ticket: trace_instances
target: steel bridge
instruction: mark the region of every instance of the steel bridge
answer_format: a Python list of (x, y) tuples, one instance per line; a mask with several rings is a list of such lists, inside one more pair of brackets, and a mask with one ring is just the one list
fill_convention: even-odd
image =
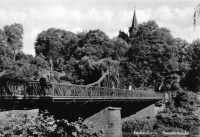
[(138, 89), (130, 90), (122, 88), (119, 83), (118, 73), (111, 72), (110, 69), (103, 73), (99, 80), (93, 83), (86, 85), (79, 85), (64, 83), (58, 78), (51, 67), (50, 73), (47, 73), (46, 78), (47, 82), (37, 81), (32, 81), (24, 79), (6, 78), (0, 77), (0, 111), (8, 110), (13, 109), (28, 109), (37, 108), (40, 110), (48, 110), (54, 117), (61, 118), (66, 118), (71, 121), (73, 121), (80, 117), (84, 119), (89, 117), (102, 110), (109, 106), (122, 108), (121, 113), (122, 118), (128, 117), (132, 115), (149, 116), (153, 115), (157, 112), (157, 108), (148, 107), (153, 104), (157, 107), (162, 106), (166, 98), (164, 94), (150, 91), (147, 91), (143, 89)]
[[(139, 90), (132, 90), (116, 88), (111, 88), (95, 86), (87, 85), (77, 85), (73, 84), (57, 83), (48, 83), (50, 82), (45, 83), (45, 88), (42, 88), (43, 85), (40, 82), (36, 81), (27, 81), (22, 79), (0, 78), (0, 100), (30, 100), (34, 101), (35, 100), (50, 100), (53, 102), (64, 102), (75, 101), (73, 102), (79, 101), (83, 102), (90, 101), (123, 101), (144, 100), (162, 100), (163, 98), (163, 94), (159, 93)], [(42, 90), (44, 90), (44, 94), (41, 94)]]
[[(109, 106), (118, 107), (122, 107), (122, 117), (124, 118), (136, 113), (142, 109), (147, 107), (155, 103), (159, 105), (163, 103), (164, 98), (164, 94), (149, 91), (139, 90), (134, 90), (122, 89), (117, 83), (117, 81), (106, 73), (101, 77), (98, 81), (88, 85), (79, 85), (63, 83), (53, 82), (47, 82), (43, 83), (38, 81), (31, 81), (22, 79), (4, 78), (0, 78), (0, 109), (1, 111), (13, 109), (25, 109), (38, 108), (41, 110), (47, 110), (57, 118), (66, 118), (71, 121), (76, 120), (78, 117), (87, 118), (92, 115)], [(114, 81), (114, 87), (112, 83), (110, 83)]]

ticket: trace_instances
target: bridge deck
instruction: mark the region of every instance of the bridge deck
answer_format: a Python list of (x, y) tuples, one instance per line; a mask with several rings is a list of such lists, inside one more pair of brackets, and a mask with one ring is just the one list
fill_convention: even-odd
[(106, 101), (110, 100), (119, 101), (124, 100), (128, 101), (135, 100), (159, 100), (163, 99), (163, 94), (154, 92), (143, 91), (139, 90), (132, 90), (112, 88), (96, 87), (92, 86), (76, 85), (72, 84), (56, 83), (45, 83), (41, 84), (41, 83), (35, 81), (31, 81), (19, 80), (18, 81), (10, 79), (4, 79), (0, 78), (0, 101), (5, 100), (51, 100), (55, 102), (64, 102), (73, 100), (74, 101)]
[(99, 101), (138, 101), (161, 100), (162, 98), (162, 96), (158, 97), (159, 96), (155, 97), (125, 97), (127, 98), (121, 97), (91, 97), (93, 98), (89, 97), (75, 97), (77, 98), (72, 97), (68, 97), (54, 96), (38, 96), (32, 95), (28, 96), (18, 95), (1, 95), (0, 98), (0, 102), (4, 100), (27, 100), (31, 101), (44, 100), (48, 100), (54, 102), (67, 102), (71, 101), (78, 102), (84, 102), (89, 101), (93, 102), (94, 100), (94, 102)]

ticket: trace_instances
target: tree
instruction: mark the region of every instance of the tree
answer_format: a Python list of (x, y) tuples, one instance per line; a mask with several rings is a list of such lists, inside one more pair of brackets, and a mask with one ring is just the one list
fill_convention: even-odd
[(52, 57), (54, 61), (57, 58), (62, 57), (65, 55), (68, 60), (69, 58), (76, 48), (77, 44), (77, 38), (76, 34), (72, 33), (72, 32), (59, 29), (51, 28), (50, 28), (46, 31), (44, 31), (39, 34), (38, 35), (36, 39), (35, 45), (36, 55), (38, 55), (42, 54), (46, 57)]
[(29, 54), (25, 54), (25, 53), (21, 51), (17, 53), (16, 56), (16, 61), (20, 61), (26, 63), (32, 63), (30, 62), (34, 59), (33, 55)]
[[(17, 52), (14, 58), (16, 59), (14, 61), (13, 58), (13, 53), (12, 49), (11, 49), (9, 44), (8, 37), (4, 31), (2, 30), (0, 30), (0, 77), (6, 77), (23, 78), (31, 78), (34, 74), (36, 71), (36, 66), (30, 64), (33, 59), (33, 56), (31, 55), (27, 55), (25, 54), (20, 50)], [(8, 33), (8, 30), (7, 31)]]
[(200, 39), (197, 39), (193, 41), (188, 50), (188, 60), (190, 64), (190, 68), (186, 75), (184, 80), (183, 83), (188, 90), (191, 90), (195, 92), (199, 92), (200, 90), (200, 72), (199, 74), (200, 70)]
[(119, 33), (118, 38), (120, 38), (127, 42), (129, 42), (129, 38), (127, 34), (124, 32), (120, 30)]
[(111, 55), (109, 56), (111, 56), (113, 60), (118, 60), (118, 61), (122, 60), (125, 56), (125, 55), (128, 50), (130, 46), (131, 45), (127, 44), (127, 42), (122, 39), (117, 37), (118, 38), (113, 38), (112, 41)]
[(193, 17), (193, 23), (194, 29), (195, 29), (199, 19), (200, 15), (200, 3), (195, 9)]
[(70, 60), (70, 58), (74, 57), (74, 53), (76, 50), (78, 46), (78, 36), (75, 34), (69, 31), (65, 31), (63, 36), (61, 37), (62, 39), (62, 45), (60, 53), (63, 57), (65, 60)]
[(99, 30), (90, 30), (90, 31), (77, 34), (78, 38), (78, 46), (71, 58), (70, 61), (66, 61), (64, 67), (65, 72), (67, 75), (67, 79), (71, 81), (72, 83), (81, 84), (89, 84), (95, 82), (102, 76), (102, 72), (104, 71), (105, 73), (106, 65), (106, 60), (110, 60), (108, 56), (112, 57), (112, 53), (114, 53), (112, 50), (112, 42), (107, 35), (103, 32)]
[(11, 59), (12, 55), (12, 54), (9, 49), (7, 41), (7, 37), (4, 31), (0, 29), (0, 76), (2, 76), (6, 74), (8, 70), (10, 70), (11, 69), (13, 65), (12, 66), (13, 60)]
[(198, 109), (199, 105), (199, 101), (196, 98), (196, 97), (195, 93), (187, 91), (181, 91), (181, 90), (176, 93), (176, 95), (168, 102), (167, 102), (165, 110), (157, 115), (156, 117), (157, 121), (157, 125), (167, 128), (171, 127), (172, 128), (179, 128), (183, 130), (187, 131), (191, 134), (198, 134), (198, 128), (200, 125), (200, 118), (199, 120), (200, 110)]
[(37, 56), (33, 59), (31, 60), (30, 64), (36, 65), (38, 70), (43, 69), (47, 69), (47, 71), (50, 67), (49, 68), (49, 64), (45, 59), (45, 58), (42, 54), (38, 56)]
[[(162, 133), (165, 132), (177, 132), (186, 131), (185, 133), (189, 134), (189, 136), (197, 135), (199, 130), (198, 128), (200, 125), (200, 118), (199, 120), (200, 110), (198, 109), (199, 105), (199, 102), (196, 98), (195, 94), (191, 92), (185, 91), (181, 91), (181, 90), (175, 93), (177, 94), (174, 96), (167, 102), (164, 110), (160, 112), (154, 117), (139, 118), (135, 118), (129, 121), (125, 121), (122, 126), (122, 130), (130, 133), (134, 131), (139, 131), (143, 132), (156, 133), (155, 135), (144, 135), (148, 137), (154, 136), (157, 137), (164, 137), (169, 136)], [(177, 136), (179, 135), (175, 135), (173, 136)], [(182, 136), (186, 136), (188, 135), (184, 135)]]
[(7, 40), (6, 42), (7, 37), (4, 31), (0, 29), (0, 44), (1, 48), (6, 47), (8, 46)]
[(99, 30), (90, 30), (89, 33), (88, 31), (84, 37), (82, 37), (80, 44), (79, 42), (79, 47), (77, 49), (75, 55), (76, 53), (76, 59), (79, 60), (84, 57), (86, 56), (91, 57), (96, 60), (106, 58), (110, 56), (111, 52), (110, 53), (111, 45), (111, 41), (107, 35), (103, 32)]
[(51, 28), (46, 31), (44, 31), (39, 34), (38, 35), (35, 43), (35, 47), (36, 55), (40, 55), (41, 54), (45, 56), (46, 58), (46, 59), (50, 58), (53, 60), (54, 68), (55, 70), (59, 69), (63, 68), (58, 66), (61, 65), (63, 66), (65, 63), (66, 62), (70, 60), (70, 58), (73, 58), (75, 50), (77, 49), (78, 42), (78, 38), (77, 35), (69, 31), (62, 30), (60, 29)]
[[(117, 61), (115, 61), (109, 58), (99, 59), (101, 60), (95, 60), (91, 57), (84, 56), (79, 62), (78, 62), (74, 64), (74, 67), (76, 75), (77, 75), (75, 81), (72, 83), (81, 84), (90, 84), (97, 81), (103, 74), (104, 73), (108, 70), (109, 70), (117, 75), (118, 71), (117, 72), (117, 68), (119, 64), (119, 62)], [(109, 65), (110, 63), (110, 67)]]
[(127, 78), (127, 83), (133, 84), (137, 87), (150, 87), (155, 86), (156, 91), (159, 91), (161, 85), (167, 85), (167, 84), (170, 79), (170, 83), (173, 83), (172, 73), (180, 70), (180, 66), (179, 59), (178, 60), (179, 53), (177, 45), (175, 43), (174, 39), (169, 30), (165, 28), (161, 28), (157, 25), (155, 21), (149, 21), (146, 23), (140, 24), (135, 32), (134, 36), (131, 39), (131, 46), (128, 51), (127, 54), (127, 60), (125, 64), (124, 65), (125, 68), (122, 70), (126, 71), (125, 74)]
[(13, 54), (13, 60), (15, 61), (16, 54), (22, 49), (23, 45), (22, 38), (23, 40), (23, 26), (21, 24), (15, 23), (16, 24), (11, 24), (10, 26), (8, 25), (4, 26), (4, 31), (7, 37), (5, 38), (7, 38), (7, 42)]

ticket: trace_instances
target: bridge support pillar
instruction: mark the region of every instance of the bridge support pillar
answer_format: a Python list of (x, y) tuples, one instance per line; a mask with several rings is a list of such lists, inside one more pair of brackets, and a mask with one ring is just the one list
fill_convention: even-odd
[(121, 108), (117, 108), (109, 107), (107, 111), (107, 120), (106, 118), (108, 128), (106, 132), (105, 133), (105, 137), (122, 137), (122, 133), (121, 118)]
[(102, 130), (103, 132), (103, 137), (122, 137), (122, 133), (121, 118), (121, 108), (113, 107), (108, 107), (90, 117), (85, 120), (86, 123), (91, 124), (94, 126), (96, 131)]

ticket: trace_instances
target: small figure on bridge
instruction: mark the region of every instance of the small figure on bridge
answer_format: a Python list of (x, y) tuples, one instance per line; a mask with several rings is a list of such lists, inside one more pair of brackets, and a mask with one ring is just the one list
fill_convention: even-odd
[(129, 84), (129, 90), (132, 90), (133, 89), (131, 84), (130, 86)]
[(46, 84), (46, 80), (43, 74), (42, 76), (39, 80), (41, 88), (40, 87), (39, 95), (41, 95), (45, 96), (46, 95), (45, 92)]
[(112, 80), (112, 95), (115, 96), (115, 84)]

